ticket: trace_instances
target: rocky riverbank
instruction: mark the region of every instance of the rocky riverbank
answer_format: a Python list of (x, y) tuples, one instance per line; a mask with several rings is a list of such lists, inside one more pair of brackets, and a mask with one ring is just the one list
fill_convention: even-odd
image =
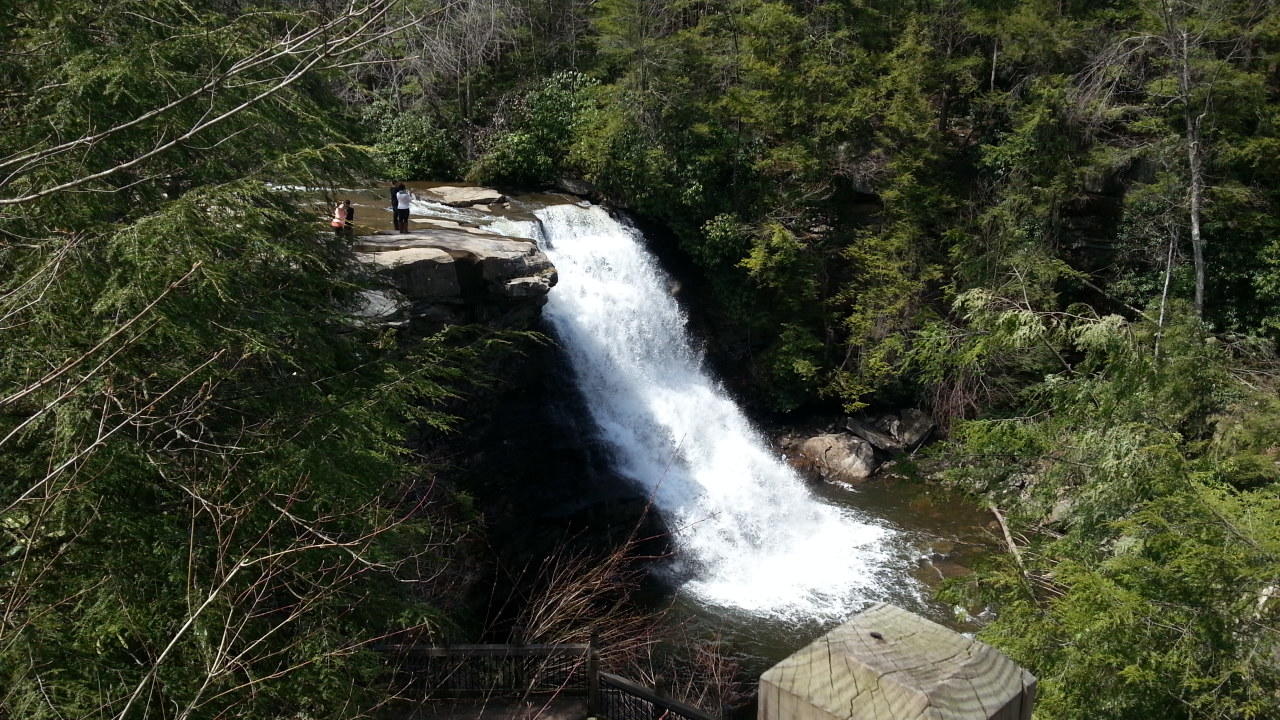
[(935, 422), (927, 413), (915, 408), (903, 409), (852, 416), (814, 428), (787, 429), (778, 435), (775, 442), (780, 450), (798, 470), (825, 481), (857, 485), (872, 477), (887, 461), (920, 448), (929, 438), (935, 429)]

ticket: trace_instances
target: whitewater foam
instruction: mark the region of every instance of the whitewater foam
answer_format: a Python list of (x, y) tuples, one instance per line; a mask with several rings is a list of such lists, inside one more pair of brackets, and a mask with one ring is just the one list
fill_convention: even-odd
[(613, 451), (617, 471), (645, 488), (675, 535), (679, 555), (672, 572), (685, 580), (682, 589), (704, 602), (787, 619), (842, 618), (871, 599), (880, 598), (890, 559), (887, 541), (893, 531), (814, 497), (800, 477), (773, 452), (732, 399), (704, 368), (703, 358), (686, 331), (686, 317), (669, 291), (669, 279), (643, 244), (639, 233), (597, 206), (555, 205), (537, 210), (546, 250), (560, 276), (544, 312), (569, 356), (577, 381), (603, 437)]

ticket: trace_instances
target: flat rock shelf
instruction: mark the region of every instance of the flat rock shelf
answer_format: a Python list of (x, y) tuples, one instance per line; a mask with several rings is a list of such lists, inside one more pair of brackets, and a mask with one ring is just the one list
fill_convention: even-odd
[(558, 278), (557, 271), (537, 244), (527, 239), (509, 237), (474, 228), (432, 226), (401, 233), (384, 231), (356, 238), (355, 249), (359, 260), (368, 264), (389, 281), (390, 287), (366, 297), (365, 318), (388, 324), (420, 323), (428, 326), (451, 322), (488, 321), (507, 326), (523, 326), (538, 312)]

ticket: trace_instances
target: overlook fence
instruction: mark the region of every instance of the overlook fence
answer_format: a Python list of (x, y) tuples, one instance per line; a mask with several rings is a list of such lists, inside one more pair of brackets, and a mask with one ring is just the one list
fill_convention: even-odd
[(379, 648), (385, 657), (391, 682), (401, 694), (425, 700), (435, 699), (483, 697), (533, 699), (556, 696), (585, 697), (589, 714), (607, 720), (718, 720), (714, 715), (667, 697), (628, 679), (600, 671), (597, 650), (589, 644), (537, 645), (486, 644), (445, 646), (387, 645)]
[(610, 720), (715, 720), (714, 716), (692, 706), (662, 696), (652, 690), (619, 676), (600, 672), (598, 699), (593, 708), (600, 717)]

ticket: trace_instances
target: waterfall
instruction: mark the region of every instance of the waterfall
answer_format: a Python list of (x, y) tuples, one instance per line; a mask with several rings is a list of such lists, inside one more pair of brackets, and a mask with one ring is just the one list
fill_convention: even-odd
[(815, 498), (799, 476), (771, 450), (737, 405), (706, 371), (702, 355), (687, 333), (684, 314), (669, 291), (670, 283), (634, 228), (626, 226), (598, 206), (554, 205), (537, 210), (545, 249), (561, 276), (544, 311), (566, 353), (595, 423), (613, 453), (617, 472), (644, 487), (673, 533), (678, 553), (674, 575), (685, 579), (681, 589), (707, 604), (788, 619), (841, 618), (882, 591), (888, 530)]

